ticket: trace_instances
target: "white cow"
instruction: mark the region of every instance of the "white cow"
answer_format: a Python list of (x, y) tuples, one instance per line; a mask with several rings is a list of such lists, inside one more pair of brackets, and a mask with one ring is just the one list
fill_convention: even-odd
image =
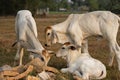
[(67, 60), (68, 68), (63, 68), (60, 70), (64, 73), (69, 72), (78, 76), (85, 80), (94, 79), (102, 79), (106, 77), (106, 68), (103, 63), (96, 59), (92, 58), (89, 54), (90, 53), (87, 53), (79, 54), (79, 52), (76, 47), (76, 46), (67, 42), (68, 43), (66, 43), (61, 47), (56, 54), (57, 57), (62, 57)]
[(33, 17), (32, 16), (31, 12), (28, 10), (22, 10), (18, 11), (15, 22), (15, 28), (17, 39), (15, 43), (14, 42), (13, 47), (17, 42), (18, 49), (17, 47), (17, 52), (15, 58), (15, 60), (19, 60), (19, 65), (22, 65), (22, 59), (24, 52), (23, 54), (23, 50), (25, 47), (28, 51), (32, 52), (34, 52), (32, 53), (36, 55), (33, 57), (38, 57), (42, 59), (43, 61), (44, 59), (46, 63), (46, 65), (48, 61), (46, 61), (45, 56), (48, 55), (48, 51), (43, 48), (43, 47), (37, 38), (37, 29), (35, 21)]
[[(50, 46), (50, 45), (58, 42), (59, 43), (64, 43), (68, 41), (73, 43), (79, 46), (81, 46), (82, 44), (83, 48), (82, 49), (83, 53), (88, 53), (88, 47), (87, 38), (91, 36), (101, 36), (107, 40), (109, 44), (110, 50), (110, 59), (109, 66), (113, 66), (112, 65), (114, 58), (115, 54), (116, 54), (118, 65), (119, 71), (120, 69), (120, 48), (116, 40), (116, 38), (118, 30), (120, 24), (120, 18), (116, 15), (115, 14), (110, 12), (111, 11), (93, 11), (95, 12), (91, 12), (83, 14), (73, 14), (69, 15), (67, 19), (63, 22), (52, 26), (51, 27), (47, 27), (45, 31), (46, 31), (46, 42), (47, 42), (46, 46)], [(80, 49), (79, 51), (81, 51)]]

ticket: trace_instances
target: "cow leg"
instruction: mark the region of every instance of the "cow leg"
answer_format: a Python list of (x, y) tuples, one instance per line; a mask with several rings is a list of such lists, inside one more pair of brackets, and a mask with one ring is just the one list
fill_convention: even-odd
[(74, 73), (76, 71), (76, 67), (73, 66), (75, 65), (71, 65), (71, 66), (67, 68), (63, 68), (62, 67), (61, 72), (66, 73), (67, 72)]
[(62, 68), (60, 71), (63, 73), (69, 72), (69, 68)]
[(115, 47), (114, 49), (114, 44), (111, 44), (111, 42), (109, 48), (110, 46), (110, 51), (109, 64), (110, 68), (111, 67), (113, 63), (115, 55), (114, 51)]
[(116, 40), (118, 30), (119, 26), (118, 22), (116, 21), (112, 23), (113, 19), (111, 22), (110, 20), (110, 24), (107, 23), (106, 25), (106, 22), (102, 22), (101, 26), (104, 26), (102, 27), (101, 28), (102, 36), (108, 40), (109, 42), (110, 52), (111, 50), (110, 55), (110, 59), (109, 66), (112, 66), (113, 61), (116, 54), (117, 63), (118, 61), (118, 67), (120, 71), (120, 48)]
[(21, 49), (22, 48), (19, 41), (17, 44), (17, 52), (14, 59), (14, 66), (16, 66), (17, 65), (20, 58), (20, 55)]
[(82, 50), (81, 48), (82, 53), (89, 53), (88, 50), (88, 40), (86, 38), (84, 41), (83, 39), (82, 46)]
[(110, 51), (111, 49), (110, 57), (110, 61), (109, 66), (112, 66), (112, 64), (116, 53), (116, 58), (118, 63), (118, 67), (120, 71), (120, 48), (117, 42), (115, 41), (111, 41), (110, 44)]
[(20, 62), (19, 60), (19, 65), (22, 65), (22, 59), (24, 54), (23, 51), (25, 49), (21, 48), (20, 53), (20, 60), (19, 58)]
[(22, 65), (22, 61), (23, 53), (23, 49), (20, 42), (18, 42), (17, 47), (17, 51), (14, 61), (14, 65), (15, 67), (18, 63), (19, 60), (19, 65)]
[(119, 50), (116, 54), (116, 58), (118, 63), (118, 68), (120, 72), (120, 47)]

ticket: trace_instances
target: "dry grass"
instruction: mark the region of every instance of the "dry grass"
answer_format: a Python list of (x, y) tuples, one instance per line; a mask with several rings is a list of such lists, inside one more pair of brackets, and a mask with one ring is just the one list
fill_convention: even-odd
[[(15, 33), (14, 28), (15, 17), (0, 17), (0, 56), (1, 54), (0, 59), (0, 66), (4, 65), (5, 64), (13, 65), (14, 55), (15, 57), (16, 51), (16, 47), (12, 48), (11, 46), (14, 41), (15, 41), (16, 37)], [(98, 59), (104, 63), (106, 65), (107, 69), (107, 77), (104, 79), (102, 80), (119, 80), (120, 78), (120, 72), (118, 71), (117, 64), (116, 60), (114, 60), (114, 62), (113, 67), (109, 67), (107, 66), (109, 58), (109, 49), (107, 43), (107, 41), (100, 39), (102, 40), (96, 40), (96, 38), (90, 38), (89, 41), (89, 51), (93, 57)], [(68, 15), (56, 15), (58, 16), (53, 15), (51, 16), (49, 16), (45, 18), (35, 18), (37, 25), (38, 29), (39, 37), (40, 42), (44, 45), (45, 41), (44, 33), (44, 29), (48, 26), (64, 21), (67, 16)], [(60, 58), (55, 58), (57, 57), (53, 56), (50, 61), (49, 64), (49, 65), (57, 68), (60, 69), (63, 67), (66, 67), (66, 62)], [(57, 51), (61, 45), (60, 44), (56, 44), (54, 45), (50, 48), (47, 48), (55, 51)], [(120, 31), (119, 31), (117, 39), (118, 43), (120, 43)], [(28, 61), (27, 59), (28, 59), (28, 55), (26, 54), (24, 58), (25, 58), (26, 58), (26, 59), (24, 59), (24, 64)], [(67, 80), (73, 80), (71, 76), (71, 74), (67, 73), (67, 77), (70, 78)], [(59, 78), (58, 76), (58, 80), (61, 80), (63, 79), (59, 79)], [(60, 74), (63, 75), (65, 74)]]

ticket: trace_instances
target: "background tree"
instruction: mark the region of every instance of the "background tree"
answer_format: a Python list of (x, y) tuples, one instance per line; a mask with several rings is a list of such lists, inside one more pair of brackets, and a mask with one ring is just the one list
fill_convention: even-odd
[[(111, 2), (111, 9), (110, 10), (115, 13), (120, 13), (120, 0), (110, 0)], [(109, 7), (109, 6), (108, 5), (108, 7)]]
[(88, 0), (88, 6), (90, 7), (90, 11), (98, 10), (99, 9), (99, 5), (98, 0)]
[(49, 8), (51, 12), (52, 11), (58, 11), (60, 7), (61, 8), (66, 8), (68, 11), (72, 9), (78, 11), (78, 8), (81, 8), (79, 7), (84, 5), (88, 7), (90, 7), (88, 8), (92, 11), (97, 10), (108, 10), (116, 13), (120, 13), (120, 0), (70, 0), (74, 3), (70, 4), (72, 3), (68, 3), (68, 0), (0, 0), (0, 15), (16, 15), (17, 11), (23, 9), (28, 9), (34, 14), (36, 14), (37, 9), (45, 8)]
[(98, 0), (99, 4), (99, 9), (102, 10), (111, 10), (112, 6), (111, 0)]
[(120, 1), (118, 0), (98, 0), (99, 4), (99, 9), (102, 10), (107, 10), (111, 11), (115, 13), (120, 13)]
[(38, 8), (40, 4), (40, 0), (26, 0), (25, 5), (25, 9), (27, 9), (31, 11), (33, 15), (35, 15)]

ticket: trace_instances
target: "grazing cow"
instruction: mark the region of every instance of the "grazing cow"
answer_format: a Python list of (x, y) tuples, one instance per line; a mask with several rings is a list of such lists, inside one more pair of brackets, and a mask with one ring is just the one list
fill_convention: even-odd
[(28, 51), (32, 52), (32, 53), (34, 57), (38, 57), (45, 61), (46, 66), (48, 61), (47, 62), (45, 58), (49, 55), (47, 54), (49, 54), (47, 50), (45, 50), (39, 41), (37, 37), (37, 29), (35, 21), (33, 17), (32, 16), (31, 12), (28, 10), (21, 10), (19, 11), (18, 12), (16, 18), (15, 26), (16, 36), (17, 34), (17, 39), (15, 43), (14, 42), (13, 47), (17, 42), (17, 52), (15, 57), (15, 61), (16, 60), (18, 61), (19, 59), (19, 65), (22, 65), (22, 59), (24, 52), (23, 54), (23, 50), (25, 47)]
[(101, 36), (107, 40), (109, 44), (110, 50), (110, 57), (109, 66), (113, 66), (112, 65), (114, 58), (115, 54), (118, 63), (118, 67), (120, 71), (120, 48), (116, 40), (118, 30), (120, 23), (120, 18), (116, 15), (115, 14), (110, 12), (111, 11), (93, 11), (95, 12), (91, 12), (83, 14), (73, 14), (69, 15), (67, 19), (63, 22), (46, 28), (46, 46), (51, 46), (49, 45), (53, 44), (57, 42), (60, 43), (64, 43), (68, 41), (74, 43), (76, 45), (78, 45), (78, 47), (82, 45), (82, 50), (81, 49), (78, 51), (82, 51), (83, 53), (88, 53), (88, 47), (87, 38), (91, 36)]
[(62, 72), (64, 73), (69, 72), (78, 76), (85, 80), (94, 79), (102, 79), (106, 77), (106, 68), (103, 63), (96, 59), (92, 58), (89, 54), (90, 53), (85, 53), (79, 54), (79, 52), (76, 47), (76, 46), (72, 44), (67, 42), (67, 43), (64, 44), (61, 48), (56, 54), (57, 57), (61, 57), (67, 60), (67, 62), (68, 68), (62, 68), (61, 71)]

